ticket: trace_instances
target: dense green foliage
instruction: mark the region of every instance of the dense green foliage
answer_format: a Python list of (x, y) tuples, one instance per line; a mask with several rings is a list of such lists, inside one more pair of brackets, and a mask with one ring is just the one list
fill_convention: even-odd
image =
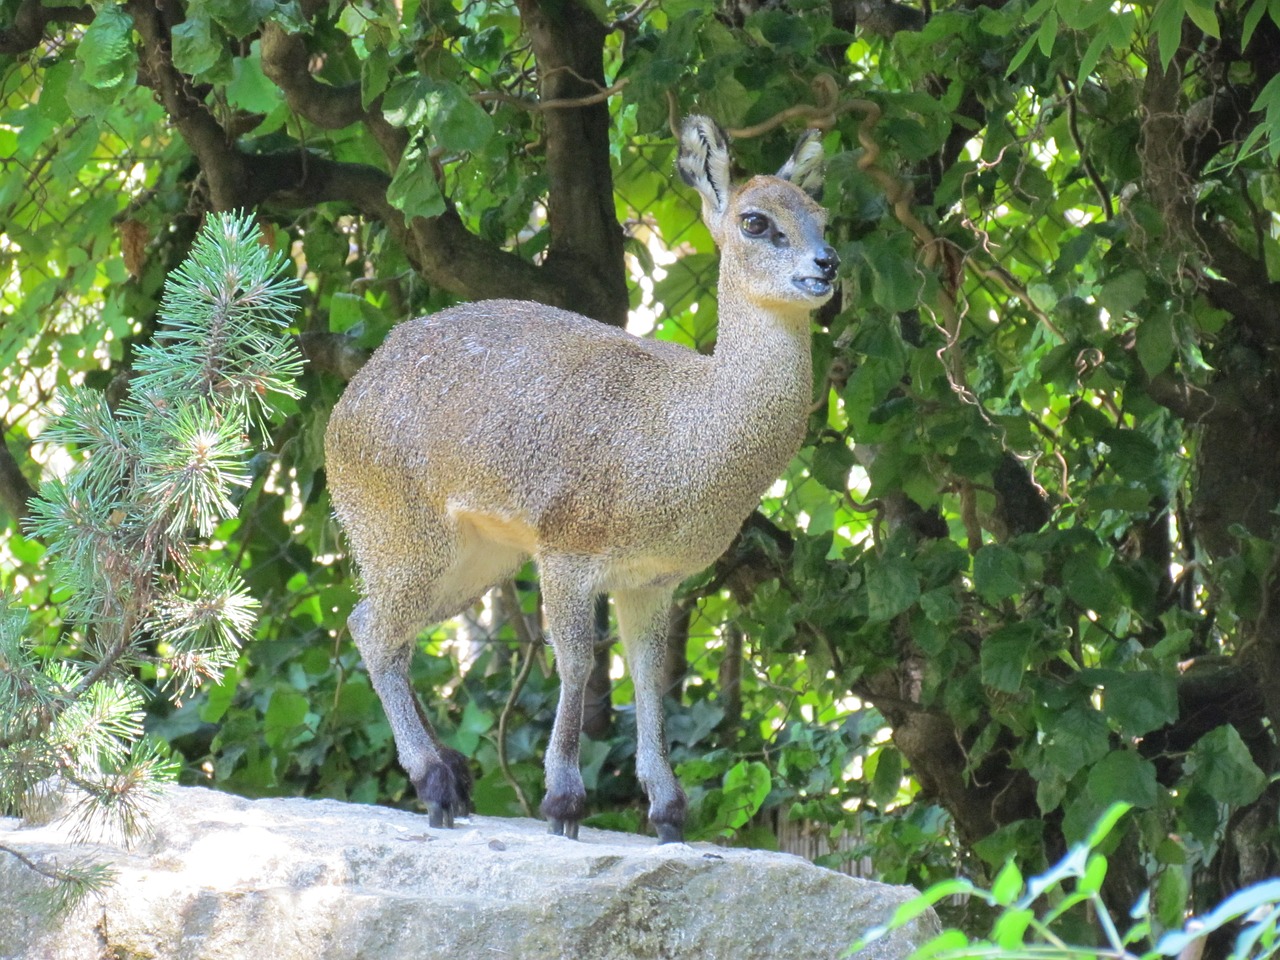
[[(461, 298), (516, 295), (571, 307), (607, 322), (655, 316), (655, 335), (707, 350), (714, 341), (714, 251), (687, 192), (672, 184), (670, 119), (696, 108), (727, 126), (743, 170), (774, 170), (806, 122), (826, 131), (831, 234), (843, 259), (843, 296), (816, 320), (816, 404), (806, 447), (727, 557), (685, 590), (673, 617), (672, 755), (692, 798), (692, 835), (770, 844), (780, 819), (817, 824), (884, 879), (920, 881), (1017, 865), (1029, 876), (1064, 854), (1114, 801), (1132, 805), (1111, 836), (1103, 895), (1115, 914), (1150, 893), (1152, 938), (1249, 883), (1280, 873), (1280, 588), (1276, 509), (1280, 502), (1280, 225), (1280, 11), (1273, 2), (1170, 0), (1127, 6), (1072, 0), (906, 4), (643, 2), (478, 3), (171, 0), (46, 9), (36, 0), (0, 0), (0, 356), (6, 445), (0, 496), (16, 518), (33, 481), (58, 465), (58, 445), (37, 440), (52, 390), (78, 384), (111, 392), (147, 356), (162, 279), (183, 257), (206, 210), (251, 207), (303, 278), (304, 402), (288, 417), (212, 547), (264, 607), (255, 635), (222, 679), (173, 710), (157, 700), (148, 727), (187, 757), (186, 778), (252, 794), (292, 793), (411, 803), (384, 719), (342, 626), (356, 593), (325, 499), (320, 443), (326, 413), (351, 371), (396, 321)], [(555, 690), (539, 641), (536, 582), (530, 572), (472, 618), (424, 635), (415, 679), (453, 745), (476, 760), (480, 811), (513, 814), (536, 800)], [(583, 770), (599, 822), (640, 827), (626, 679), (611, 678), (605, 652)], [(43, 546), (12, 527), (5, 586), (28, 606), (41, 641), (73, 653), (88, 639), (61, 613)]]
[(1114, 917), (1102, 891), (1109, 866), (1107, 856), (1097, 849), (1131, 807), (1121, 802), (1108, 808), (1086, 838), (1073, 845), (1068, 854), (1042, 874), (1024, 879), (1016, 861), (1010, 860), (996, 874), (988, 890), (963, 877), (941, 881), (898, 908), (886, 924), (869, 931), (849, 948), (848, 957), (894, 930), (900, 928), (947, 897), (961, 896), (985, 903), (995, 914), (988, 930), (975, 935), (952, 926), (918, 947), (910, 960), (1156, 960), (1200, 955), (1206, 937), (1229, 927), (1238, 929), (1225, 960), (1266, 960), (1280, 952), (1280, 880), (1263, 881), (1233, 894), (1207, 915), (1190, 919), (1182, 929), (1169, 930), (1156, 939), (1151, 934), (1162, 925), (1154, 915), (1150, 898), (1144, 895), (1125, 918)]

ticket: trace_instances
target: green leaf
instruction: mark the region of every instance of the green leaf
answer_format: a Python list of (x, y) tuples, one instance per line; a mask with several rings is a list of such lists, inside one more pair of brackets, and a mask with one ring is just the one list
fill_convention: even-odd
[(1108, 869), (1108, 862), (1105, 856), (1099, 853), (1093, 853), (1088, 857), (1085, 870), (1081, 878), (1077, 888), (1080, 893), (1087, 894), (1096, 894), (1101, 891)]
[(1099, 484), (1090, 489), (1085, 498), (1085, 503), (1090, 513), (1095, 515), (1104, 510), (1116, 510), (1135, 513), (1146, 512), (1152, 501), (1152, 492), (1144, 487), (1136, 487), (1115, 483), (1113, 484)]
[(370, 5), (362, 0), (362, 2), (345, 4), (337, 21), (337, 28), (353, 38), (363, 35), (370, 26), (378, 20), (377, 14)]
[(1067, 595), (1083, 608), (1102, 614), (1110, 613), (1114, 608), (1118, 598), (1116, 586), (1112, 576), (1100, 566), (1101, 557), (1092, 550), (1071, 555), (1063, 565), (1062, 575)]
[(944, 586), (923, 593), (920, 598), (920, 608), (930, 622), (936, 624), (948, 624), (953, 622), (960, 613), (962, 608), (950, 586)]
[(979, 29), (983, 32), (993, 36), (1003, 37), (1008, 36), (1018, 27), (1018, 18), (1006, 8), (996, 9), (984, 7), (980, 10)]
[(1023, 588), (1021, 559), (1012, 549), (996, 544), (988, 544), (980, 548), (974, 556), (973, 565), (974, 588), (986, 603), (995, 604), (1020, 592)]
[(261, 68), (259, 41), (254, 41), (251, 47), (251, 55), (247, 57), (237, 57), (233, 58), (232, 80), (226, 87), (227, 99), (231, 105), (249, 113), (268, 113), (283, 102), (283, 94), (264, 74)]
[(1125, 271), (1108, 280), (1099, 292), (1096, 299), (1099, 306), (1107, 310), (1113, 320), (1119, 320), (1130, 310), (1144, 299), (1146, 292), (1146, 275), (1141, 271), (1134, 269)]
[(922, 279), (914, 260), (903, 255), (892, 245), (866, 247), (867, 265), (872, 271), (872, 296), (876, 303), (892, 314), (912, 309), (917, 304), (922, 284)]
[(200, 719), (206, 723), (218, 723), (234, 701), (239, 684), (243, 679), (243, 666), (227, 670), (217, 682), (206, 686), (206, 700), (199, 713)]
[(746, 823), (758, 810), (772, 787), (772, 777), (768, 767), (763, 762), (742, 760), (738, 762), (725, 773), (723, 780), (723, 798), (720, 812), (727, 826), (734, 830)]
[(1075, 84), (1077, 89), (1086, 82), (1100, 59), (1103, 52), (1110, 47), (1110, 39), (1106, 32), (1100, 30), (1092, 39), (1083, 56), (1077, 75)]
[(276, 749), (281, 749), (287, 745), (302, 725), (308, 713), (309, 705), (305, 696), (289, 688), (278, 687), (273, 692), (264, 717), (263, 737), (270, 746)]
[(193, 15), (174, 27), (171, 33), (174, 66), (181, 72), (194, 77), (200, 77), (215, 68), (223, 58), (225, 51), (220, 33), (209, 18), (203, 16)]
[(329, 328), (332, 333), (346, 333), (361, 323), (369, 323), (376, 324), (382, 320), (382, 312), (363, 296), (339, 292), (334, 294), (330, 301)]
[(882, 810), (891, 805), (901, 789), (904, 766), (902, 754), (893, 746), (883, 746), (875, 753), (875, 767), (868, 793), (873, 802)]
[(327, 721), (336, 726), (363, 726), (372, 722), (381, 715), (378, 698), (365, 674), (359, 673), (354, 675), (338, 688), (333, 711), (328, 716)]
[(1167, 368), (1172, 361), (1174, 352), (1173, 330), (1171, 320), (1167, 315), (1158, 314), (1147, 318), (1137, 327), (1136, 342), (1137, 355), (1143, 368), (1149, 376), (1154, 376)]
[(1022, 621), (1005, 626), (995, 631), (983, 640), (980, 653), (982, 683), (998, 691), (1013, 693), (1020, 689), (1040, 627), (1032, 621)]
[(870, 564), (867, 573), (868, 617), (872, 622), (884, 622), (890, 620), (910, 607), (920, 596), (919, 578), (914, 568), (905, 557), (886, 557), (875, 563)]
[(1157, 36), (1159, 55), (1162, 69), (1167, 70), (1180, 44), (1185, 0), (1159, 0), (1151, 19), (1151, 26)]
[(1005, 74), (1006, 79), (1013, 76), (1015, 72), (1035, 47), (1037, 43), (1037, 34), (1033, 33), (1026, 39), (1010, 61), (1010, 64)]
[(812, 476), (826, 488), (839, 493), (847, 492), (849, 472), (855, 462), (854, 453), (843, 440), (827, 440), (818, 445), (814, 450), (810, 471)]
[(438, 216), (445, 211), (446, 205), (438, 184), (432, 164), (420, 141), (416, 141), (405, 151), (387, 190), (387, 201), (405, 214), (406, 218)]
[(374, 100), (388, 89), (391, 65), (390, 57), (384, 47), (375, 47), (361, 65), (361, 99), (363, 108), (368, 109)]
[(479, 706), (474, 700), (469, 700), (464, 708), (462, 720), (455, 729), (450, 742), (452, 746), (470, 757), (475, 754), (483, 736), (496, 722), (493, 714)]
[(1103, 710), (1125, 736), (1137, 737), (1175, 721), (1178, 715), (1177, 686), (1174, 676), (1153, 671), (1122, 672), (1118, 671), (1099, 671), (1103, 689)]
[(813, 44), (813, 31), (805, 17), (795, 15), (780, 9), (772, 9), (764, 8), (750, 18), (749, 26), (759, 29), (765, 41), (772, 46), (791, 51), (802, 56), (810, 54)]
[(1242, 50), (1247, 49), (1254, 33), (1268, 7), (1269, 0), (1253, 0), (1248, 9), (1243, 19), (1240, 46)]
[(993, 882), (991, 892), (996, 903), (1002, 906), (1007, 906), (1013, 903), (1020, 895), (1023, 889), (1023, 876), (1014, 859), (1009, 859), (1000, 870)]
[(427, 124), (438, 145), (450, 152), (472, 152), (480, 150), (487, 144), (494, 134), (494, 124), (489, 115), (456, 84), (440, 83), (427, 99)]
[(308, 32), (310, 25), (297, 0), (287, 0), (283, 2), (277, 1), (267, 19), (277, 24), (287, 32), (295, 34)]
[(1190, 757), (1193, 769), (1192, 781), (1207, 792), (1217, 802), (1234, 806), (1243, 806), (1253, 802), (1260, 796), (1267, 783), (1266, 776), (1253, 760), (1247, 747), (1233, 725), (1222, 725), (1199, 739), (1191, 750)]
[(66, 106), (75, 117), (95, 119), (101, 117), (136, 81), (137, 58), (131, 38), (132, 19), (118, 6), (112, 3), (99, 9), (80, 42), (65, 92)]
[(674, 743), (679, 743), (689, 747), (706, 746), (705, 742), (724, 719), (724, 706), (710, 700), (697, 700), (686, 709), (672, 713), (667, 722), (667, 736)]
[(1153, 477), (1161, 470), (1160, 453), (1154, 442), (1143, 433), (1128, 428), (1108, 428), (1097, 437), (1111, 449), (1106, 459), (1107, 464), (1123, 478), (1134, 481), (1143, 481)]
[(1221, 35), (1219, 26), (1213, 3), (1202, 0), (1187, 0), (1185, 10), (1187, 17), (1207, 35), (1215, 39), (1220, 39)]
[(122, 6), (114, 4), (103, 4), (96, 12), (92, 21), (86, 29), (77, 50), (77, 62), (82, 80), (91, 86), (102, 89), (116, 87), (127, 78), (131, 79), (136, 69), (136, 54), (131, 38), (133, 22)]
[(493, 713), (483, 708), (473, 700), (469, 700), (464, 708), (462, 719), (457, 729), (479, 734), (483, 734), (489, 731), (496, 723), (496, 719)]
[(991, 938), (1002, 951), (1015, 955), (1018, 948), (1024, 945), (1026, 932), (1035, 916), (1034, 911), (1025, 909), (1008, 909), (1001, 912), (993, 925)]
[(1134, 750), (1120, 749), (1107, 754), (1090, 770), (1087, 779), (1087, 789), (1090, 796), (1100, 804), (1123, 802), (1143, 809), (1156, 805), (1158, 790), (1155, 767), (1151, 762), (1141, 757)]
[(1274, 159), (1280, 151), (1280, 73), (1270, 79), (1259, 94), (1251, 108), (1251, 112), (1265, 111), (1265, 121), (1252, 131), (1250, 137), (1241, 148), (1241, 153), (1246, 156), (1256, 136), (1260, 137), (1265, 135), (1270, 141), (1270, 155)]
[(1130, 47), (1133, 41), (1133, 36), (1136, 25), (1136, 18), (1131, 10), (1122, 10), (1117, 12), (1103, 4), (1098, 3), (1091, 6), (1100, 11), (1104, 19), (1098, 35), (1105, 37), (1109, 48), (1114, 51), (1122, 51)]
[(1043, 56), (1047, 58), (1051, 56), (1055, 45), (1059, 22), (1056, 12), (1050, 12), (1041, 23), (1036, 35), (1037, 43)]
[(202, 0), (196, 9), (217, 21), (233, 37), (242, 38), (259, 29), (264, 19), (275, 12), (276, 6), (274, 0)]
[(1174, 928), (1181, 924), (1186, 915), (1187, 902), (1189, 894), (1189, 885), (1185, 870), (1177, 865), (1162, 869), (1155, 885), (1154, 903), (1156, 916), (1161, 926), (1168, 928)]
[(425, 128), (436, 145), (449, 152), (472, 152), (482, 149), (494, 135), (493, 119), (456, 84), (422, 77), (396, 81), (388, 90), (383, 100), (383, 112), (388, 121), (396, 126)]

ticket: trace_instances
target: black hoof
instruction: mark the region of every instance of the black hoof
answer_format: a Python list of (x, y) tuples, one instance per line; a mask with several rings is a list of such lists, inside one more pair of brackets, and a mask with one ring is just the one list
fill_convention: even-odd
[(549, 822), (549, 833), (552, 835), (563, 836), (572, 840), (579, 840), (579, 821), (558, 819), (553, 818)]
[(467, 757), (460, 752), (446, 747), (441, 750), (442, 759), (454, 776), (455, 788), (454, 801), (452, 805), (454, 816), (461, 818), (467, 817), (471, 811), (470, 802), (470, 796), (473, 783), (472, 772)]
[(541, 812), (548, 821), (550, 834), (567, 837), (574, 840), (578, 839), (579, 825), (586, 815), (585, 793), (572, 792), (559, 794), (548, 793), (541, 805)]
[(665, 823), (656, 823), (655, 827), (660, 844), (676, 843), (683, 843), (684, 841), (682, 826), (677, 824)]
[(677, 843), (684, 843), (683, 827), (687, 814), (687, 799), (683, 791), (677, 786), (656, 792), (646, 789), (650, 796), (651, 804), (648, 814), (649, 823), (653, 825), (660, 844)]
[(465, 757), (456, 751), (445, 749), (442, 753), (440, 762), (429, 764), (422, 777), (414, 782), (416, 793), (427, 809), (430, 828), (451, 828), (454, 824), (454, 819), (468, 816), (471, 775)]
[(427, 808), (430, 828), (450, 828), (454, 827), (454, 814), (450, 805), (427, 801)]

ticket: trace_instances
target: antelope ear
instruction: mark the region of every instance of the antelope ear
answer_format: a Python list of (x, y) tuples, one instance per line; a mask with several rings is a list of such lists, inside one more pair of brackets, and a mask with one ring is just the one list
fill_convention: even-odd
[(824, 155), (820, 131), (811, 128), (801, 135), (792, 155), (780, 169), (777, 174), (779, 178), (793, 183), (816, 200), (821, 198), (824, 180)]
[(713, 236), (718, 236), (720, 224), (728, 208), (731, 191), (730, 161), (726, 136), (720, 128), (711, 118), (693, 115), (686, 118), (680, 129), (677, 169), (682, 179), (698, 191), (702, 199), (702, 216)]

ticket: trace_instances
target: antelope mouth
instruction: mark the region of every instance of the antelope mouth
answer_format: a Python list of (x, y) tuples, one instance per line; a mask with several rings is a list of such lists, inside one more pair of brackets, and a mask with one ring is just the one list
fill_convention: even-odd
[(793, 285), (806, 295), (813, 298), (823, 298), (829, 296), (832, 290), (832, 281), (819, 277), (797, 277), (792, 280)]

